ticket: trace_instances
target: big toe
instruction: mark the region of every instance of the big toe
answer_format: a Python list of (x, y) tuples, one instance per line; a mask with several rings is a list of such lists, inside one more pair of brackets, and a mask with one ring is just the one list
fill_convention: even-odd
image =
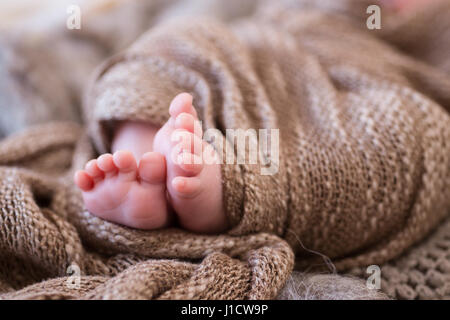
[(178, 176), (180, 177), (175, 177), (172, 181), (172, 186), (175, 191), (177, 196), (184, 198), (184, 197), (189, 198), (190, 198), (194, 197), (200, 193), (201, 189), (201, 180), (197, 177), (184, 177)]
[(157, 152), (149, 152), (144, 154), (141, 159), (139, 165), (139, 176), (141, 180), (141, 183), (146, 184), (160, 184), (165, 183), (166, 175), (166, 166), (165, 159), (163, 155)]
[(186, 113), (190, 114), (196, 118), (197, 118), (197, 114), (194, 107), (193, 106), (192, 101), (193, 103), (193, 98), (190, 94), (186, 93), (181, 93), (176, 96), (172, 101), (169, 110), (171, 117), (175, 119), (178, 115), (182, 113)]

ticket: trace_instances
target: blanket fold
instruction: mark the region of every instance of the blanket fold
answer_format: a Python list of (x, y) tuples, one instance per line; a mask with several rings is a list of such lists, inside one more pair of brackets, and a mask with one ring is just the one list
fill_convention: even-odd
[[(46, 298), (85, 299), (146, 299), (150, 298), (171, 299), (262, 299), (273, 298), (284, 284), (293, 266), (293, 252), (285, 242), (273, 235), (265, 234), (256, 234), (245, 237), (195, 235), (176, 229), (144, 232), (116, 225), (97, 218), (84, 211), (80, 195), (71, 182), (73, 171), (87, 161), (93, 154), (92, 149), (81, 128), (71, 123), (56, 123), (30, 129), (23, 133), (5, 139), (0, 145), (0, 181), (1, 220), (0, 239), (0, 298), (42, 299)], [(34, 167), (38, 159), (41, 164), (39, 173)], [(53, 175), (46, 173), (51, 168)], [(173, 258), (187, 261), (168, 260)]]
[[(223, 145), (236, 145), (235, 136), (227, 136), (228, 129), (243, 130), (249, 135), (258, 130), (279, 130), (279, 155), (270, 159), (276, 170), (273, 174), (263, 175), (264, 164), (235, 163), (222, 165), (224, 204), (232, 226), (228, 234), (241, 236), (255, 232), (269, 232), (285, 238), (300, 258), (300, 266), (309, 264), (305, 249), (317, 251), (333, 259), (340, 270), (375, 263), (380, 264), (398, 255), (434, 228), (449, 213), (450, 203), (444, 190), (448, 190), (450, 161), (449, 157), (450, 119), (445, 109), (449, 104), (444, 93), (450, 90), (450, 81), (433, 69), (399, 53), (363, 29), (357, 28), (345, 18), (318, 10), (277, 7), (279, 10), (262, 10), (256, 16), (227, 26), (209, 19), (183, 20), (161, 24), (145, 34), (126, 51), (113, 58), (99, 69), (87, 93), (85, 108), (88, 125), (100, 153), (108, 150), (117, 121), (134, 120), (145, 121), (159, 125), (167, 119), (169, 102), (178, 93), (184, 90), (193, 94), (195, 106), (206, 130), (215, 129), (221, 133), (217, 150), (222, 150)], [(253, 136), (261, 144), (261, 137)]]

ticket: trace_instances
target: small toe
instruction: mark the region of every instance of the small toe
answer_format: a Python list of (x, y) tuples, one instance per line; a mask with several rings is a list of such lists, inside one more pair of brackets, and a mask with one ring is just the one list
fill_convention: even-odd
[(144, 154), (141, 159), (139, 165), (139, 176), (141, 180), (141, 183), (158, 184), (165, 183), (166, 175), (166, 165), (164, 156), (162, 154), (155, 152), (149, 152)]
[(183, 129), (195, 134), (196, 136), (201, 137), (202, 137), (203, 133), (202, 131), (202, 127), (199, 121), (191, 114), (183, 112), (184, 113), (179, 114), (176, 119), (175, 122), (175, 128), (179, 129)]
[(184, 171), (190, 176), (194, 176), (200, 174), (203, 168), (203, 162), (201, 157), (187, 152), (185, 152), (180, 154), (179, 153), (176, 164)]
[(91, 176), (90, 176), (84, 171), (80, 171), (82, 170), (75, 172), (75, 178), (74, 176), (75, 183), (82, 191), (86, 192), (92, 190), (94, 186), (94, 182)]
[(106, 178), (116, 175), (118, 170), (114, 163), (113, 156), (110, 154), (102, 154), (97, 160), (97, 164), (100, 170), (104, 172)]
[(105, 175), (103, 171), (98, 167), (97, 160), (94, 160), (96, 159), (90, 161), (86, 164), (85, 169), (86, 173), (91, 176), (95, 183), (104, 179)]
[(118, 168), (119, 172), (119, 176), (128, 179), (135, 179), (136, 177), (137, 164), (134, 155), (129, 151), (118, 151), (114, 153), (113, 158), (114, 163), (117, 168)]
[(181, 93), (176, 96), (172, 101), (169, 110), (171, 117), (175, 118), (180, 114), (184, 112), (184, 113), (188, 113), (197, 118), (197, 114), (195, 109), (192, 104), (193, 100), (193, 98), (190, 94), (186, 93)]
[(177, 155), (182, 152), (187, 152), (192, 153), (196, 155), (201, 155), (203, 151), (203, 140), (199, 137), (188, 131), (183, 129), (177, 129), (172, 132), (171, 140), (174, 145), (173, 150)]
[(178, 176), (180, 177), (175, 177), (172, 181), (172, 186), (177, 193), (181, 196), (186, 197), (194, 197), (200, 192), (201, 188), (201, 183), (199, 178), (197, 177), (182, 177)]

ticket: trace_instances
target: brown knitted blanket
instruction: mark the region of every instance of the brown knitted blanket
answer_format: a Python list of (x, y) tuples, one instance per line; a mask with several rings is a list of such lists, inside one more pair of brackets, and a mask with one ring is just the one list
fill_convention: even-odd
[[(225, 24), (210, 18), (184, 19), (161, 23), (147, 32), (128, 49), (107, 60), (97, 71), (86, 91), (84, 111), (88, 132), (73, 124), (61, 123), (44, 125), (10, 137), (0, 143), (0, 298), (122, 298), (255, 299), (274, 298), (284, 285), (294, 265), (294, 252), (298, 268), (311, 268), (318, 264), (316, 252), (329, 257), (339, 272), (386, 263), (425, 237), (445, 219), (450, 211), (450, 116), (450, 78), (443, 59), (437, 61), (432, 54), (421, 52), (412, 57), (405, 55), (391, 45), (407, 48), (394, 33), (403, 28), (393, 25), (376, 35), (365, 29), (364, 8), (352, 5), (353, 14), (332, 2), (289, 1), (284, 5), (263, 5), (250, 18)], [(263, 164), (223, 164), (224, 205), (232, 226), (226, 234), (215, 236), (196, 235), (177, 229), (150, 231), (133, 230), (98, 219), (84, 210), (80, 195), (72, 183), (72, 173), (98, 152), (107, 152), (115, 124), (123, 120), (138, 120), (161, 124), (166, 120), (169, 101), (180, 91), (190, 92), (205, 129), (216, 128), (223, 135), (213, 143), (219, 148), (231, 143), (225, 135), (226, 129), (279, 129), (279, 157), (273, 164), (278, 168), (276, 174), (262, 175)], [(394, 286), (399, 270), (420, 269), (422, 257), (416, 252), (409, 255), (416, 264), (386, 266), (384, 290), (395, 298), (448, 297), (448, 231), (447, 227), (425, 246), (438, 263), (432, 266), (443, 276), (427, 276), (403, 283), (403, 287)], [(412, 283), (416, 284), (417, 294), (405, 293)], [(442, 6), (438, 11), (450, 14), (450, 6)]]

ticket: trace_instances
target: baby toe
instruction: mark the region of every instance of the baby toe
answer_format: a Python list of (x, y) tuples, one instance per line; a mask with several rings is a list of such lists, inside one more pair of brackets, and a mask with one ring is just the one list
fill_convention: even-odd
[(178, 115), (182, 113), (186, 113), (190, 114), (196, 118), (197, 118), (197, 114), (195, 109), (192, 104), (193, 100), (193, 98), (190, 94), (186, 93), (181, 93), (176, 96), (172, 101), (169, 110), (171, 117), (176, 118)]
[(114, 153), (113, 157), (114, 165), (118, 168), (119, 172), (119, 177), (127, 179), (132, 179), (130, 180), (136, 179), (136, 174), (137, 166), (135, 158), (133, 154), (129, 151), (118, 151)]
[(74, 179), (75, 183), (82, 191), (86, 192), (92, 190), (94, 186), (94, 182), (91, 176), (89, 175), (84, 171), (80, 170), (75, 173), (75, 175)]
[(173, 146), (173, 153), (176, 157), (183, 152), (187, 152), (195, 154), (200, 156), (202, 153), (203, 144), (203, 140), (199, 137), (188, 131), (183, 129), (177, 129), (172, 132), (171, 139)]
[(96, 161), (95, 159), (90, 161), (86, 164), (85, 169), (86, 173), (91, 176), (94, 182), (95, 183), (104, 179), (105, 175), (103, 171), (98, 167), (97, 160)]
[(200, 174), (203, 168), (203, 164), (202, 159), (201, 157), (187, 152), (184, 152), (178, 155), (176, 164), (188, 175), (192, 176)]
[(139, 165), (139, 176), (141, 180), (141, 183), (146, 184), (158, 184), (165, 183), (166, 175), (166, 165), (164, 156), (162, 154), (155, 152), (149, 152), (144, 154), (141, 159)]
[(114, 163), (113, 156), (110, 154), (102, 154), (97, 160), (97, 164), (100, 170), (104, 172), (106, 178), (109, 178), (117, 174), (118, 169)]
[(179, 129), (183, 129), (195, 134), (196, 136), (201, 137), (203, 133), (201, 123), (191, 114), (183, 112), (183, 113), (179, 114), (176, 119), (175, 122), (175, 128)]
[(199, 178), (197, 177), (175, 177), (172, 181), (172, 186), (173, 188), (180, 196), (185, 197), (194, 197), (200, 192), (201, 188), (201, 182)]

